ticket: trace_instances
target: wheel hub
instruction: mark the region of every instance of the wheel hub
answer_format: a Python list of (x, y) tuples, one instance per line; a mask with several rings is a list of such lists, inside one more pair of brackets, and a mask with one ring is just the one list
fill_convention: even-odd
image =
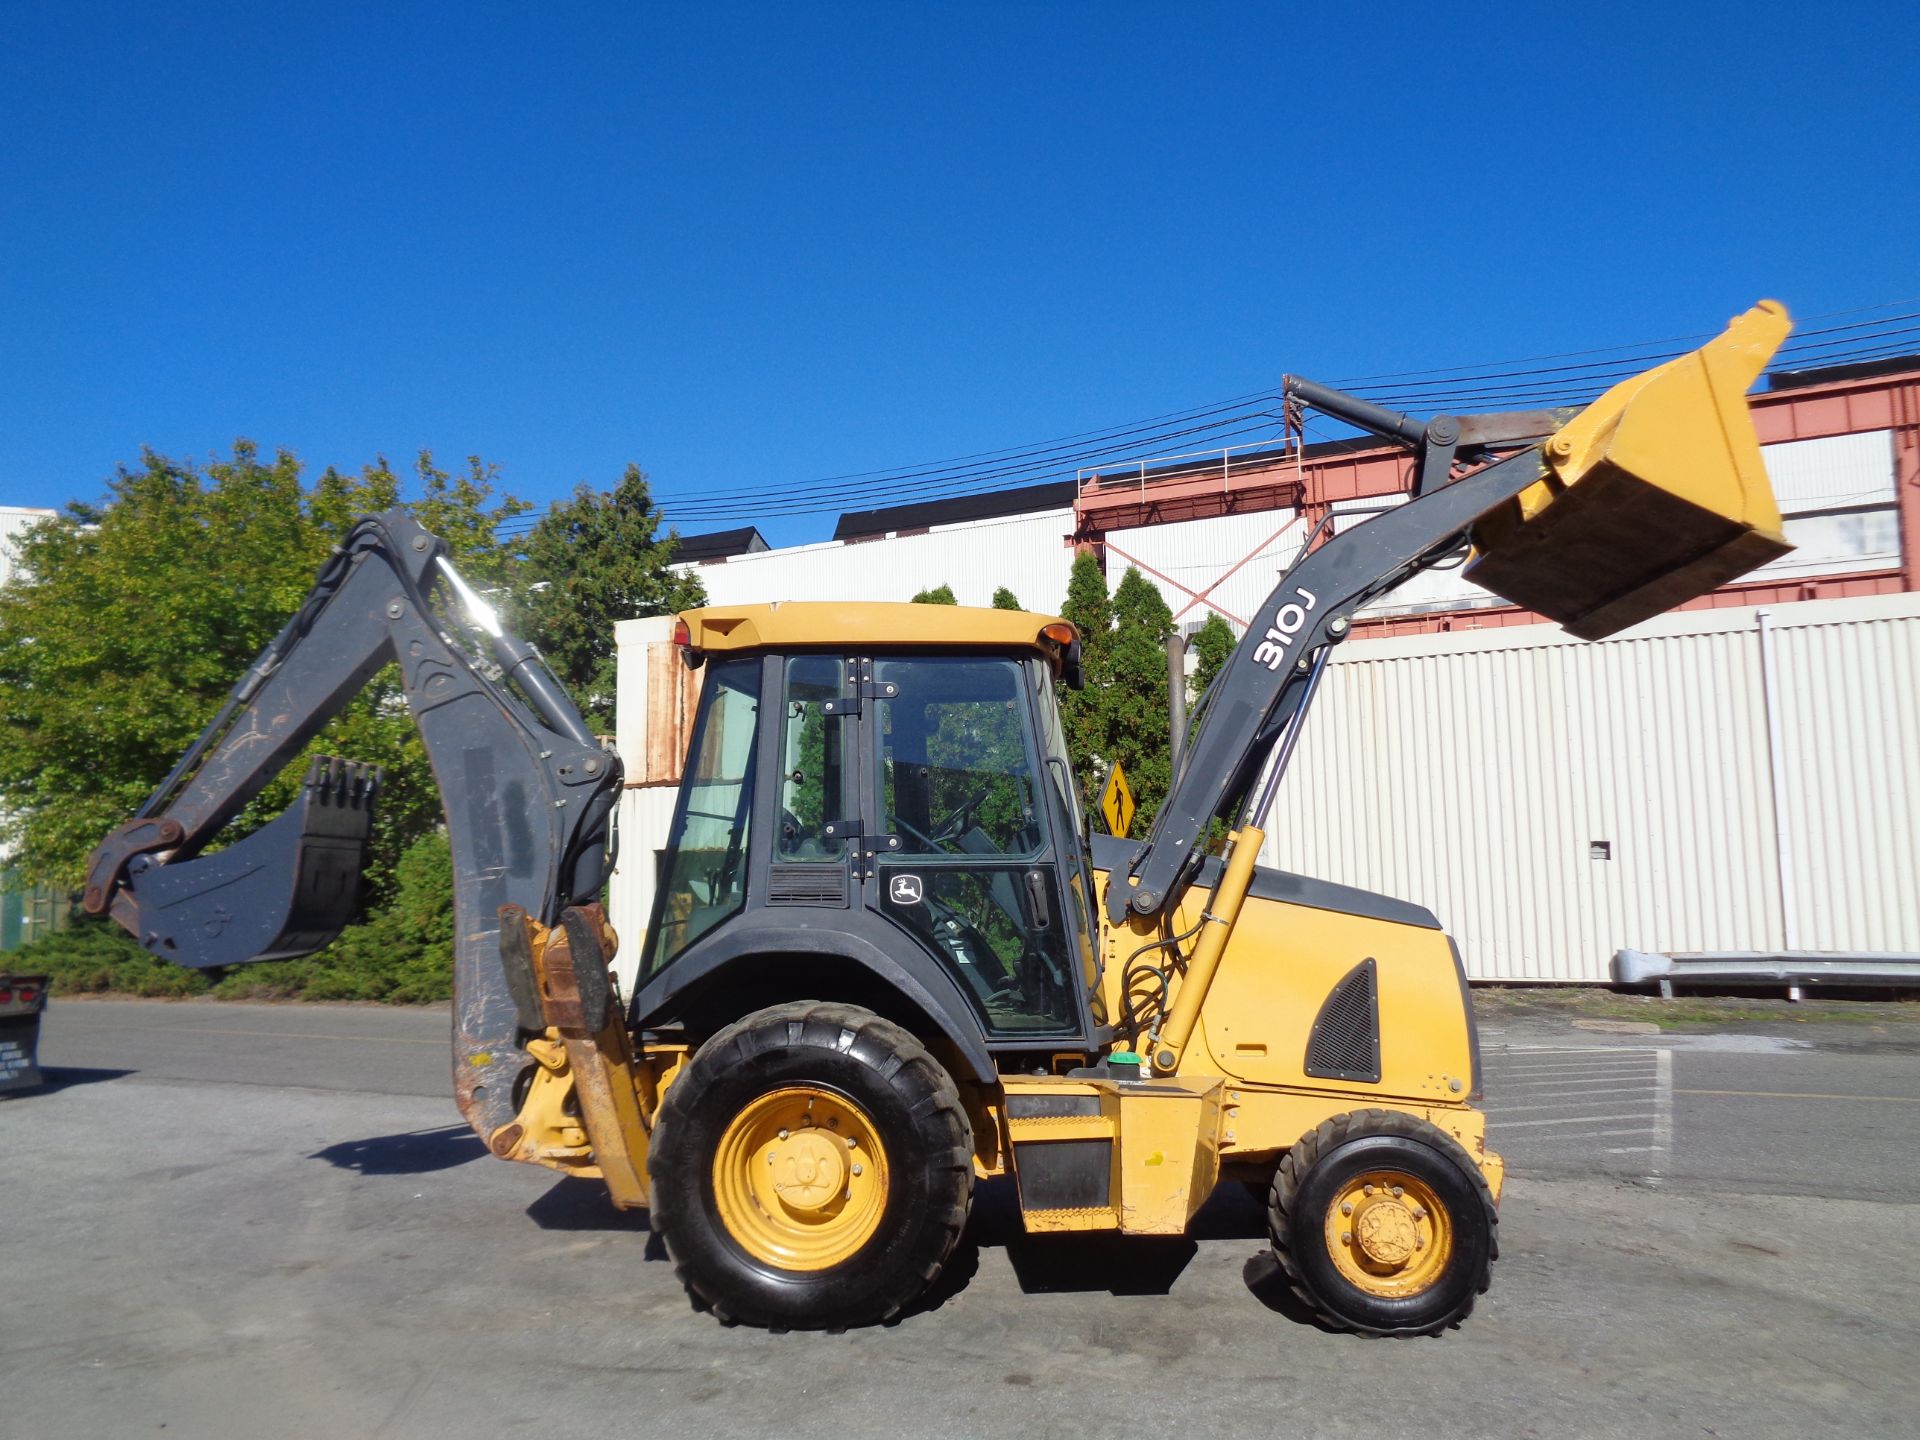
[(1340, 1275), (1362, 1292), (1381, 1298), (1401, 1298), (1420, 1293), (1432, 1286), (1447, 1269), (1453, 1246), (1453, 1220), (1432, 1188), (1415, 1175), (1397, 1171), (1371, 1171), (1346, 1181), (1325, 1219), (1326, 1249)]
[(1390, 1199), (1381, 1202), (1371, 1203), (1359, 1214), (1353, 1231), (1355, 1243), (1367, 1259), (1380, 1266), (1396, 1268), (1405, 1264), (1414, 1254), (1419, 1237), (1416, 1223), (1407, 1209)]
[(712, 1194), (718, 1217), (733, 1242), (754, 1260), (779, 1270), (801, 1272), (826, 1269), (850, 1260), (872, 1239), (886, 1210), (890, 1185), (888, 1155), (872, 1118), (846, 1097), (825, 1087), (801, 1084), (766, 1093), (744, 1106), (722, 1132), (713, 1157)]
[(783, 1205), (796, 1212), (815, 1213), (822, 1211), (844, 1191), (847, 1174), (844, 1144), (811, 1128), (793, 1134), (770, 1150), (773, 1175), (772, 1187)]

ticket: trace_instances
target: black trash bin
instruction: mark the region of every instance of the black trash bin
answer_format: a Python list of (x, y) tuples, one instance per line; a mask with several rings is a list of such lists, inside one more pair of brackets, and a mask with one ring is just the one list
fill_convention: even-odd
[(0, 1095), (40, 1086), (42, 1082), (37, 1053), (41, 1017), (46, 1004), (47, 976), (0, 973)]

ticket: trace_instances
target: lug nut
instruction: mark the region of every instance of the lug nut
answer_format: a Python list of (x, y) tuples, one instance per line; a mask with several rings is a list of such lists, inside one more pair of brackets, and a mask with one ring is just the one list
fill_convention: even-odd
[(1342, 1244), (1349, 1245), (1352, 1243), (1352, 1236), (1350, 1232), (1342, 1231), (1340, 1238)]
[[(1375, 1192), (1375, 1186), (1368, 1184), (1363, 1187), (1363, 1195), (1370, 1198)], [(784, 1132), (782, 1132), (782, 1138), (784, 1138)]]
[(1412, 1215), (1417, 1220), (1423, 1220), (1427, 1218), (1428, 1214), (1427, 1210), (1422, 1206), (1417, 1205), (1413, 1208)]
[(848, 1136), (845, 1143), (849, 1149), (857, 1148), (857, 1141), (856, 1137)]
[(781, 1128), (778, 1133), (778, 1138), (783, 1141), (789, 1138), (789, 1131), (785, 1128)]
[(863, 1172), (862, 1166), (856, 1162), (851, 1168), (851, 1174), (856, 1177), (860, 1176)]
[(1354, 1207), (1351, 1201), (1343, 1202), (1340, 1208), (1342, 1216), (1349, 1216), (1353, 1213)]
[(1396, 1185), (1390, 1188), (1392, 1196), (1397, 1199), (1404, 1197), (1404, 1189), (1400, 1186)]

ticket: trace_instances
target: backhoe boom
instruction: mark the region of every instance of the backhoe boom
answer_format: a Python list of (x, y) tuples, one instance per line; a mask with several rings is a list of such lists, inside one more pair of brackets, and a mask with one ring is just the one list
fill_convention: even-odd
[[(533, 648), (504, 630), (448, 563), (445, 544), (398, 509), (360, 521), (325, 566), (306, 604), (242, 678), (223, 710), (135, 818), (109, 836), (90, 861), (83, 905), (93, 914), (110, 914), (149, 950), (175, 963), (204, 966), (313, 953), (331, 941), (356, 911), (378, 777), (365, 767), (323, 760), (311, 766), (295, 807), (269, 825), (210, 855), (201, 852), (385, 665), (397, 662), (404, 693), (427, 752), (447, 819), (453, 857), (455, 922), (454, 1061), (456, 1095), (469, 1122), (486, 1139), (513, 1120), (522, 1074), (532, 1063), (521, 1042), (546, 1028), (534, 977), (500, 947), (501, 908), (508, 905), (553, 927), (570, 904), (593, 900), (607, 876), (610, 814), (623, 774), (617, 756), (602, 747)], [(500, 678), (452, 639), (431, 595), (444, 580), (487, 635)], [(530, 704), (506, 688), (510, 678)]]

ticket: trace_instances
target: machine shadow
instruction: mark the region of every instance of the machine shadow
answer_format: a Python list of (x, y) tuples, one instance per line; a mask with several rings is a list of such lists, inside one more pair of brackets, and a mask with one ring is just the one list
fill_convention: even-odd
[(978, 1271), (982, 1250), (1002, 1249), (1024, 1294), (1102, 1292), (1117, 1295), (1167, 1294), (1197, 1253), (1200, 1240), (1267, 1240), (1265, 1206), (1237, 1183), (1223, 1183), (1196, 1215), (1184, 1236), (1144, 1237), (1103, 1233), (1028, 1235), (1022, 1224), (1015, 1182), (999, 1177), (978, 1185), (969, 1222), (956, 1251), (933, 1286), (906, 1314), (934, 1310), (965, 1289)]
[(472, 1130), (463, 1124), (337, 1143), (314, 1153), (310, 1158), (323, 1160), (335, 1166), (369, 1176), (424, 1174), (449, 1169), (486, 1156), (489, 1152)]
[(649, 1234), (649, 1239), (643, 1257), (648, 1260), (668, 1259), (660, 1237), (651, 1233), (648, 1211), (644, 1210), (622, 1210), (613, 1204), (604, 1185), (596, 1180), (564, 1176), (527, 1207), (525, 1213), (543, 1230), (566, 1232), (599, 1231), (620, 1231)]
[[(965, 1290), (979, 1272), (983, 1250), (1003, 1250), (1023, 1294), (1104, 1292), (1118, 1296), (1167, 1294), (1206, 1240), (1258, 1240), (1263, 1249), (1246, 1264), (1247, 1285), (1269, 1308), (1309, 1323), (1312, 1315), (1296, 1302), (1265, 1247), (1267, 1235), (1264, 1205), (1237, 1183), (1221, 1184), (1182, 1236), (1147, 1237), (1106, 1234), (1027, 1235), (1022, 1224), (1015, 1182), (999, 1177), (979, 1184), (966, 1230), (935, 1283), (893, 1323), (936, 1310)], [(649, 1235), (643, 1258), (662, 1262), (669, 1257), (645, 1210), (623, 1211), (613, 1206), (602, 1183), (589, 1179), (561, 1178), (526, 1208), (526, 1214), (543, 1230), (564, 1232), (617, 1231)]]

